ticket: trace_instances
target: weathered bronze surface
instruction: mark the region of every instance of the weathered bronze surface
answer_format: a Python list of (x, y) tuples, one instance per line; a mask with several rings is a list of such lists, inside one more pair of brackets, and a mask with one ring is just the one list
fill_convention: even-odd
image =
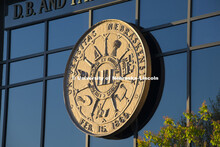
[(142, 80), (146, 77), (151, 77), (151, 59), (148, 45), (140, 32), (134, 26), (119, 20), (105, 20), (95, 25), (84, 34), (79, 40), (75, 46), (69, 58), (66, 68), (64, 78), (64, 100), (69, 114), (74, 123), (79, 129), (88, 134), (99, 137), (106, 137), (110, 138), (126, 129), (130, 125), (134, 122), (142, 108), (146, 100), (150, 85), (150, 80)]

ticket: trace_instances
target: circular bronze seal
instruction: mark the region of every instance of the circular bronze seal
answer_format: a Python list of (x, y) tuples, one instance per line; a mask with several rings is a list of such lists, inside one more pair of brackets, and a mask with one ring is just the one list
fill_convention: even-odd
[(88, 30), (79, 40), (75, 46), (69, 58), (66, 68), (64, 78), (64, 100), (69, 114), (75, 125), (82, 131), (90, 135), (98, 137), (109, 137), (121, 132), (131, 125), (138, 115), (144, 104), (149, 90), (150, 82), (149, 80), (145, 80), (146, 77), (151, 77), (151, 59), (148, 45), (139, 30), (134, 27), (134, 26), (119, 20), (105, 20), (98, 23)]

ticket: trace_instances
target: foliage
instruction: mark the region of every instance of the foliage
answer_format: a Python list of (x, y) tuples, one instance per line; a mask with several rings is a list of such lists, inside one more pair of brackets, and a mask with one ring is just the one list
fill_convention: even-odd
[[(164, 117), (165, 121), (164, 120), (164, 125), (160, 130), (158, 134), (154, 134), (153, 132), (149, 131), (145, 131), (144, 136), (145, 134), (145, 138), (141, 139), (142, 138), (138, 139), (138, 146), (141, 147), (150, 147), (152, 143), (155, 145), (168, 147), (166, 146), (186, 146), (186, 142), (192, 143), (196, 146), (203, 146), (208, 143), (209, 145), (209, 142), (214, 146), (220, 145), (220, 121), (212, 119), (212, 115), (209, 111), (207, 106), (204, 101), (198, 113), (199, 114), (187, 113), (183, 113), (184, 117), (188, 120), (187, 126), (186, 127), (186, 123), (180, 122), (175, 123), (174, 120), (168, 117)], [(217, 109), (216, 105), (214, 108)]]

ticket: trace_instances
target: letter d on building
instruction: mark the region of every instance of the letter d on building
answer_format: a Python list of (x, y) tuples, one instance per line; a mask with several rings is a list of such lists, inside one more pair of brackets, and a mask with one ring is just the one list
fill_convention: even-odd
[(23, 14), (23, 9), (21, 5), (17, 4), (18, 5), (14, 5), (14, 19), (18, 19), (23, 17), (22, 12)]

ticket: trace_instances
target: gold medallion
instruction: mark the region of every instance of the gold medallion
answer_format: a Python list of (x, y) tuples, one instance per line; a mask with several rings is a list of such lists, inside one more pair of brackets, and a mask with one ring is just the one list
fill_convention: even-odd
[(119, 20), (105, 20), (98, 23), (88, 30), (79, 40), (75, 46), (69, 58), (66, 68), (64, 78), (64, 96), (66, 107), (71, 118), (76, 126), (82, 131), (90, 135), (98, 137), (108, 137), (113, 136), (124, 130), (133, 123), (141, 110), (146, 100), (150, 84), (150, 80), (145, 80), (145, 77), (151, 77), (151, 59), (148, 45), (139, 30), (132, 25)]

